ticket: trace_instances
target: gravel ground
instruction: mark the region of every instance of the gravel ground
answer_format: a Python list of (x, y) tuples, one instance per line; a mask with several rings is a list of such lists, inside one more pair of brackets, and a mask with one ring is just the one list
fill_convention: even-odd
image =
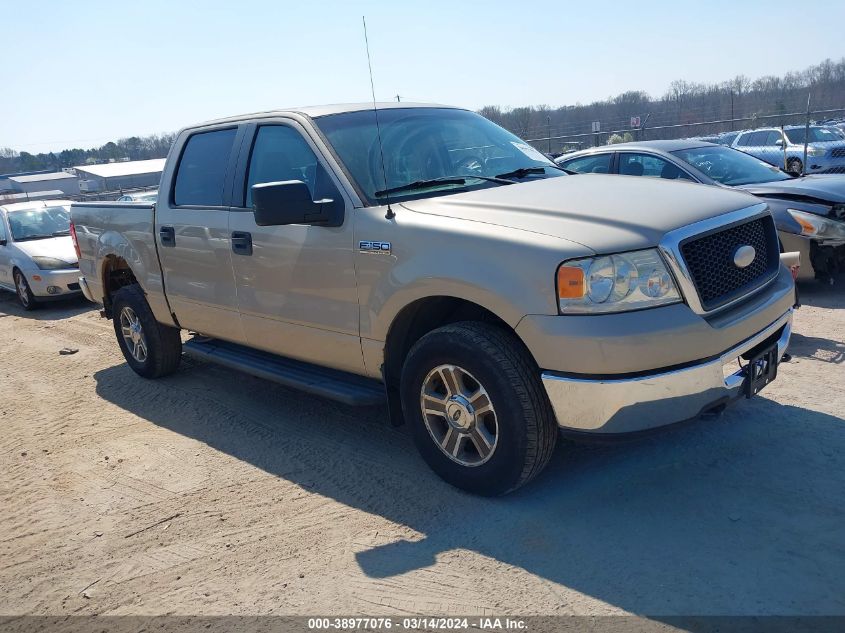
[(781, 366), (779, 378), (757, 400), (740, 402), (718, 418), (704, 419), (646, 439), (609, 446), (560, 444), (545, 475), (522, 491), (501, 499), (477, 499), (443, 484), (422, 464), (405, 430), (389, 428), (384, 409), (352, 409), (188, 359), (176, 375), (154, 382), (136, 377), (122, 361), (110, 324), (81, 300), (23, 314), (8, 292), (0, 298), (0, 614), (466, 614), (845, 614), (845, 420), (845, 279), (836, 287), (804, 286), (804, 306), (796, 315), (792, 362)]

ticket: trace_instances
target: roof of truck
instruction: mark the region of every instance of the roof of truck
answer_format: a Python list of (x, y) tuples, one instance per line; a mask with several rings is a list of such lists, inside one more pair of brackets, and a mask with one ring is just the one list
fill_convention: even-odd
[[(187, 127), (198, 127), (213, 124), (240, 121), (245, 119), (269, 117), (294, 113), (314, 118), (336, 114), (368, 110), (372, 110), (374, 106), (373, 102), (333, 104), (289, 108), (244, 114), (208, 121)], [(441, 108), (460, 109), (453, 106), (439, 104), (410, 102), (376, 102), (376, 107), (380, 110), (406, 108)]]

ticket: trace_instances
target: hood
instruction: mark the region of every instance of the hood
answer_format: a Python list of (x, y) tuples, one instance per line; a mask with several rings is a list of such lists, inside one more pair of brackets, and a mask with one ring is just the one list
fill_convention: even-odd
[(608, 253), (656, 246), (668, 231), (702, 220), (757, 204), (759, 200), (744, 192), (685, 182), (630, 176), (585, 174), (574, 177), (565, 176), (444, 196), (408, 201), (401, 205), (416, 212), (475, 221), (557, 237), (581, 244), (599, 253)]
[(70, 236), (61, 236), (59, 237), (19, 242), (15, 242), (16, 248), (30, 257), (38, 256), (51, 257), (64, 261), (70, 264), (76, 264), (78, 259)]
[(793, 179), (767, 183), (741, 185), (736, 187), (757, 195), (766, 196), (776, 196), (780, 195), (801, 198), (812, 198), (832, 204), (845, 202), (845, 175), (837, 174), (827, 175), (810, 175)]

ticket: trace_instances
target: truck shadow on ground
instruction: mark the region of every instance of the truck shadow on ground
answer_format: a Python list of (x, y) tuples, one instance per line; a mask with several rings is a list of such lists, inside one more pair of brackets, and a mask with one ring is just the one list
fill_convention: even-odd
[(828, 363), (840, 364), (845, 362), (845, 343), (839, 341), (817, 337), (806, 336), (794, 332), (790, 340), (789, 353), (796, 357), (805, 358), (809, 360)]
[[(400, 540), (354, 553), (361, 571), (371, 578), (387, 578), (435, 564), (439, 555), (459, 549), (474, 551), (631, 612), (642, 614), (845, 614), (845, 532), (842, 528), (842, 509), (845, 505), (845, 424), (840, 418), (759, 398), (738, 404), (720, 417), (693, 423), (633, 442), (614, 445), (559, 445), (550, 467), (539, 479), (511, 496), (495, 499), (476, 498), (449, 487), (426, 468), (404, 430), (389, 428), (385, 409), (351, 409), (257, 380), (208, 365), (188, 360), (177, 374), (161, 381), (143, 381), (122, 364), (95, 373), (99, 396), (163, 428), (188, 436), (313, 492), (412, 529), (425, 536), (419, 540)], [(558, 590), (549, 584), (550, 612), (564, 603)], [(486, 601), (481, 587), (470, 588)]]

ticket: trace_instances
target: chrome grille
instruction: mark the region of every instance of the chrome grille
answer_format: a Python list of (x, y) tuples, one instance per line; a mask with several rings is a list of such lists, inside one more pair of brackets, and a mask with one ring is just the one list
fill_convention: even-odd
[(845, 157), (845, 148), (834, 148), (831, 152), (831, 156), (834, 157), (840, 158)]
[[(771, 216), (763, 216), (734, 226), (687, 239), (680, 244), (680, 250), (698, 294), (703, 309), (709, 311), (724, 305), (756, 289), (777, 274), (779, 263), (779, 245), (775, 226)], [(752, 246), (756, 254), (751, 264), (744, 268), (738, 267), (733, 260), (738, 248), (745, 245)]]

